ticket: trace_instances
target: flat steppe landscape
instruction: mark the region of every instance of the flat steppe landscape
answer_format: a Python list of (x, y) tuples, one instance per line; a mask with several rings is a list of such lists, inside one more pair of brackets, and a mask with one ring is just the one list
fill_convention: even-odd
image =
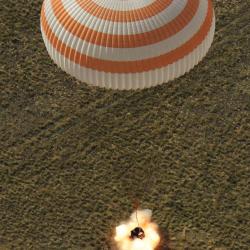
[(72, 78), (56, 66), (47, 54), (40, 31), (40, 18), (41, 0), (0, 0), (0, 207), (0, 249), (47, 249), (100, 250), (115, 248), (112, 240), (115, 226), (128, 218), (133, 211), (133, 200), (139, 200), (141, 208), (153, 209), (153, 219), (159, 226), (164, 239), (161, 249), (185, 250), (248, 250), (250, 245), (249, 221), (250, 158), (250, 3), (246, 0), (215, 0), (216, 30), (214, 41), (209, 52), (202, 62), (187, 74), (175, 80), (156, 87), (139, 91), (117, 91), (91, 87)]

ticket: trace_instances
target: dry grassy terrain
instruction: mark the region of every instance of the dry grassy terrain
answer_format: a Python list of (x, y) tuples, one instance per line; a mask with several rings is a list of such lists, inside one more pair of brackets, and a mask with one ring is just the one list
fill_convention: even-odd
[(217, 19), (216, 33), (213, 45), (205, 59), (189, 73), (176, 80), (157, 87), (140, 91), (113, 91), (90, 87), (73, 79), (54, 65), (47, 53), (40, 34), (39, 23), (41, 0), (0, 0), (0, 85), (1, 91), (0, 104), (0, 249), (74, 249), (99, 250), (112, 248), (112, 236), (114, 228), (120, 221), (126, 219), (132, 211), (132, 203), (135, 198), (140, 199), (141, 207), (153, 209), (153, 218), (159, 225), (163, 234), (169, 238), (163, 249), (192, 249), (248, 250), (250, 245), (249, 200), (250, 178), (249, 170), (250, 134), (250, 4), (248, 0), (214, 0)]

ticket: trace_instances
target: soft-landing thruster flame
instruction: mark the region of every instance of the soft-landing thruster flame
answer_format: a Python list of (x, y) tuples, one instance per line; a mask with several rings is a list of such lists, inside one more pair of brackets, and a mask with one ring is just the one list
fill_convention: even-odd
[[(155, 223), (151, 222), (152, 211), (148, 209), (144, 209), (146, 210), (138, 210), (137, 213), (137, 217), (136, 219), (136, 212), (133, 213), (128, 221), (116, 227), (116, 233), (115, 238), (114, 238), (117, 244), (119, 250), (154, 250), (158, 245), (160, 241), (160, 237), (158, 233), (158, 227)], [(135, 238), (137, 239), (131, 239), (130, 234), (131, 236), (131, 232), (134, 228), (138, 227), (137, 218), (141, 226), (140, 227), (144, 230), (145, 236), (143, 239)]]

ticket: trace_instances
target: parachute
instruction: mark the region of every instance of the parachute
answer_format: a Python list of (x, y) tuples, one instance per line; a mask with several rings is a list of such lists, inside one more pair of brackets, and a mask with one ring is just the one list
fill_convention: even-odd
[(69, 74), (81, 81), (96, 86), (115, 89), (143, 89), (167, 82), (181, 76), (190, 70), (203, 59), (212, 44), (215, 28), (215, 16), (211, 0), (80, 0), (44, 0), (41, 12), (41, 31), (45, 45), (50, 56), (57, 65)]

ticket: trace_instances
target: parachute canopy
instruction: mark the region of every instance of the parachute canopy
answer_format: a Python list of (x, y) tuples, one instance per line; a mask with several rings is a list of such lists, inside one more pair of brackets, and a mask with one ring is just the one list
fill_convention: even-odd
[(211, 0), (45, 0), (42, 7), (41, 16), (41, 30), (44, 41), (49, 54), (56, 64), (71, 75), (84, 82), (102, 87), (117, 89), (134, 89), (154, 86), (181, 76), (195, 66), (206, 54), (212, 43), (215, 27), (215, 21), (214, 12)]

